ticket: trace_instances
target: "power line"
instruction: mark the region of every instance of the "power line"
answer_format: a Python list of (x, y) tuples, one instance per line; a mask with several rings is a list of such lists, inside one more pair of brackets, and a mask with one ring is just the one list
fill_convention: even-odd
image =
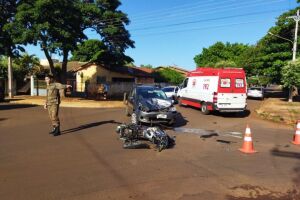
[[(186, 8), (181, 8), (177, 9), (171, 8), (173, 7), (165, 9), (165, 11), (157, 13), (156, 11), (152, 12), (152, 14), (148, 14), (143, 16), (135, 17), (133, 16), (130, 18), (135, 19), (140, 19), (147, 18), (149, 16), (155, 16), (164, 17), (168, 15), (176, 13), (177, 14), (181, 12), (182, 11), (186, 12), (187, 10), (192, 9), (198, 9), (200, 7), (204, 9), (215, 7), (215, 3), (216, 5), (220, 5), (225, 4), (223, 5), (229, 4), (226, 2), (240, 2), (237, 0), (226, 0), (228, 1), (223, 1), (222, 3), (214, 1), (212, 1), (212, 3), (208, 3), (209, 2), (202, 4), (204, 3), (199, 2), (195, 5), (192, 5)], [(210, 2), (211, 2), (211, 0), (209, 1)]]
[[(190, 29), (184, 29), (172, 31), (166, 32), (157, 32), (149, 34), (139, 35), (133, 35), (136, 36), (150, 36), (164, 34), (174, 33), (190, 31), (197, 30), (201, 30), (211, 28), (217, 28), (232, 25), (246, 24), (258, 22), (262, 22), (260, 21), (252, 21), (248, 22), (244, 22), (229, 24), (217, 26), (213, 26), (205, 27)], [(284, 10), (270, 10), (272, 11), (256, 12), (245, 14), (242, 16), (257, 15), (266, 14), (281, 11), (281, 12), (286, 10)], [(231, 16), (224, 17), (218, 18), (214, 18), (203, 20), (193, 21), (197, 23), (204, 21), (213, 21), (225, 18), (229, 19), (230, 18), (240, 17), (242, 15), (233, 15)], [(115, 38), (124, 36), (126, 35), (121, 34), (117, 35), (111, 36)], [(90, 36), (94, 34), (89, 34)], [(151, 29), (146, 29), (149, 30)]]
[(154, 29), (170, 27), (184, 25), (190, 24), (194, 24), (202, 22), (214, 21), (224, 19), (228, 19), (232, 18), (241, 17), (257, 15), (268, 13), (276, 12), (280, 11), (284, 11), (281, 9), (277, 9), (279, 10), (261, 11), (257, 12), (253, 12), (245, 14), (232, 15), (228, 16), (218, 17), (206, 19), (197, 20), (184, 22), (178, 23), (169, 24), (165, 25), (154, 26), (144, 27), (146, 28), (131, 29), (131, 31), (135, 31), (144, 30)]
[[(193, 13), (189, 13), (189, 15), (185, 15), (185, 17), (182, 17), (180, 18), (181, 20), (186, 18), (192, 15), (193, 17), (206, 14), (211, 14), (220, 12), (219, 10), (226, 10), (224, 11), (239, 9), (252, 7), (257, 6), (267, 5), (268, 4), (279, 3), (285, 0), (277, 0), (274, 2), (263, 2), (255, 4), (248, 4), (241, 6), (235, 7), (231, 7), (231, 5), (228, 5), (211, 9), (213, 11), (207, 10), (205, 11), (207, 12), (201, 13), (200, 11), (194, 14)], [(159, 20), (154, 18), (154, 21), (153, 19), (145, 20), (141, 23), (138, 23), (138, 25), (134, 23), (130, 25), (133, 26), (138, 27), (139, 24), (145, 25), (146, 24), (152, 24), (158, 22), (163, 22), (167, 20), (168, 22), (168, 19), (164, 18)], [(125, 26), (123, 24), (115, 23), (110, 23), (109, 25), (117, 27), (121, 27)], [(263, 0), (258, 0), (255, 2), (259, 2)], [(173, 19), (169, 17), (169, 21)], [(173, 16), (173, 17), (175, 20), (174, 16)], [(179, 17), (177, 16), (175, 16), (175, 17)], [(224, 8), (228, 8), (226, 9)]]
[[(206, 10), (206, 12), (201, 12), (195, 11), (197, 12), (188, 13), (188, 15), (183, 15), (185, 16), (179, 18), (182, 19), (180, 20), (188, 18), (193, 17), (199, 16), (207, 14), (220, 13), (220, 10), (224, 10), (224, 12), (226, 12), (230, 10), (234, 10), (238, 9), (254, 7), (259, 6), (271, 4), (275, 4), (274, 3), (275, 2), (261, 2), (262, 3), (252, 4), (246, 4), (246, 5), (231, 7), (233, 6), (226, 6), (217, 8), (209, 9), (211, 10)], [(149, 20), (145, 22), (143, 22), (143, 24), (147, 24), (159, 22), (167, 21), (171, 20), (169, 18), (168, 20), (169, 16), (168, 18), (158, 19), (151, 21), (153, 20)], [(138, 23), (136, 24), (135, 21), (132, 21), (132, 25), (138, 26), (137, 25), (142, 23)], [(276, 1), (275, 3), (278, 3), (283, 1), (285, 0), (278, 0), (280, 1)], [(258, 0), (260, 1), (262, 0)], [(178, 17), (177, 15), (176, 17)], [(172, 17), (171, 19), (172, 20)]]
[[(220, 4), (219, 2), (215, 2), (211, 3), (203, 4), (204, 3), (199, 4), (199, 1), (196, 5), (199, 5), (193, 7), (189, 9), (181, 9), (181, 7), (182, 6), (176, 6), (180, 8), (180, 9), (176, 10), (172, 9), (172, 7), (169, 9), (166, 10), (171, 11), (173, 12), (171, 14), (165, 12), (161, 14), (163, 15), (155, 15), (149, 20), (157, 19), (155, 20), (159, 19), (160, 20), (176, 16), (180, 15), (178, 14), (180, 13), (185, 14), (189, 11), (195, 10), (195, 14), (199, 13), (202, 14), (206, 14), (204, 13), (200, 13), (205, 10), (207, 14), (212, 12), (207, 12), (209, 10), (213, 10), (220, 9), (220, 10), (226, 8), (231, 7), (229, 6), (235, 5), (234, 3), (230, 4), (226, 3), (227, 2), (236, 2), (238, 0), (227, 0), (227, 1), (222, 3), (226, 4), (224, 5)], [(111, 18), (113, 19), (99, 20), (99, 22), (100, 22), (106, 23), (105, 22), (109, 23), (109, 21), (111, 25), (116, 24), (124, 25), (119, 19)], [(136, 18), (134, 17), (130, 17), (131, 21), (141, 21), (143, 23), (147, 22), (147, 20), (142, 21), (143, 15), (141, 18), (140, 16), (137, 20), (133, 20)], [(278, 3), (283, 0), (275, 0), (272, 2), (263, 2), (268, 4), (273, 3)], [(256, 2), (263, 1), (265, 0), (257, 0), (255, 1), (253, 3), (253, 1), (248, 5), (250, 5)], [(183, 7), (187, 7), (189, 5), (194, 5), (196, 4), (187, 4)], [(143, 17), (150, 16), (151, 18), (151, 16), (152, 15), (148, 14)], [(215, 4), (213, 3), (218, 4), (218, 6), (212, 6)], [(201, 9), (198, 9), (198, 6), (202, 6), (201, 7)], [(241, 2), (244, 3), (250, 3), (248, 2)], [(155, 11), (151, 13), (154, 13), (158, 11)], [(208, 6), (203, 6), (203, 5), (207, 5)], [(183, 11), (184, 12), (179, 12), (179, 11)], [(148, 19), (150, 18), (149, 17), (147, 17)], [(160, 18), (163, 17), (165, 18)]]
[(231, 26), (243, 25), (247, 24), (260, 23), (265, 22), (265, 20), (261, 20), (257, 21), (251, 21), (235, 23), (223, 24), (221, 25), (209, 26), (198, 28), (186, 29), (175, 31), (160, 32), (158, 33), (148, 34), (134, 35), (139, 37), (142, 36), (150, 36), (163, 35), (177, 33), (191, 31), (208, 30), (210, 29), (226, 27)]

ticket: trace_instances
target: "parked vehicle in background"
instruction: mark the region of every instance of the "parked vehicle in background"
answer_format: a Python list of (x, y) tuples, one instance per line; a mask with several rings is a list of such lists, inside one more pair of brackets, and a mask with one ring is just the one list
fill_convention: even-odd
[(242, 112), (246, 110), (247, 87), (245, 73), (243, 69), (237, 68), (215, 69), (217, 68), (198, 68), (195, 70), (190, 72), (186, 78), (181, 85), (178, 93), (178, 97), (179, 105), (187, 105), (195, 107), (200, 108), (203, 114), (208, 114), (212, 111), (227, 112)]
[(0, 85), (0, 102), (4, 101), (5, 95), (4, 87)]
[(262, 100), (263, 100), (265, 96), (265, 92), (263, 87), (250, 87), (247, 92), (247, 96), (251, 98), (258, 98)]
[(165, 93), (167, 97), (174, 100), (174, 102), (177, 98), (177, 93), (179, 89), (179, 87), (177, 86), (170, 86), (166, 87), (162, 88), (162, 89)]
[(131, 117), (131, 121), (133, 124), (144, 123), (148, 123), (152, 124), (157, 123), (166, 123), (170, 125), (174, 123), (176, 118), (177, 112), (172, 102), (161, 89), (154, 86), (140, 86), (135, 86), (128, 96), (126, 103), (126, 115)]

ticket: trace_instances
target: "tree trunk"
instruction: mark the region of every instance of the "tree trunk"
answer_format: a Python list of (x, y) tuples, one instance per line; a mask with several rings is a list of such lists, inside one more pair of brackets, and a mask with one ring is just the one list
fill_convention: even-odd
[(49, 64), (51, 74), (52, 73), (53, 74), (56, 79), (57, 79), (57, 75), (55, 70), (53, 61), (47, 49), (46, 48), (42, 48), (47, 59)]
[(293, 87), (292, 85), (289, 89), (289, 97), (288, 102), (293, 102)]
[(67, 70), (68, 56), (68, 52), (70, 51), (66, 50), (63, 50), (63, 57), (62, 66), (61, 81), (63, 84), (66, 84), (67, 80)]

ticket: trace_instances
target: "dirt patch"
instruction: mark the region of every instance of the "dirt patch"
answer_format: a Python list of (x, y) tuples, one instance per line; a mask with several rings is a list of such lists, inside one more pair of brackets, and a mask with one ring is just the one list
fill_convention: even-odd
[(291, 102), (293, 103), (283, 101), (280, 99), (267, 99), (261, 104), (260, 108), (257, 109), (256, 112), (261, 118), (275, 122), (282, 123), (290, 125), (295, 125), (295, 124), (300, 117), (300, 102)]
[(246, 185), (243, 185), (231, 188), (230, 188), (233, 194), (229, 195), (228, 194), (226, 200), (267, 200), (265, 199), (272, 200), (299, 200), (300, 198), (300, 191), (296, 189), (290, 190), (286, 192), (279, 192), (273, 191), (263, 187), (258, 186)]

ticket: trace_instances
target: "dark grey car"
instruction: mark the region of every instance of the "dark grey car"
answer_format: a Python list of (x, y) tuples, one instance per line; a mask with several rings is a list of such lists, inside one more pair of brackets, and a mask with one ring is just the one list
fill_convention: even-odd
[(137, 123), (151, 123), (149, 124), (162, 123), (173, 124), (175, 121), (177, 114), (178, 114), (173, 104), (173, 101), (169, 99), (166, 95), (161, 89), (154, 86), (135, 86), (128, 96), (126, 103), (127, 104), (126, 109), (126, 114), (131, 117), (131, 122), (136, 124)]

